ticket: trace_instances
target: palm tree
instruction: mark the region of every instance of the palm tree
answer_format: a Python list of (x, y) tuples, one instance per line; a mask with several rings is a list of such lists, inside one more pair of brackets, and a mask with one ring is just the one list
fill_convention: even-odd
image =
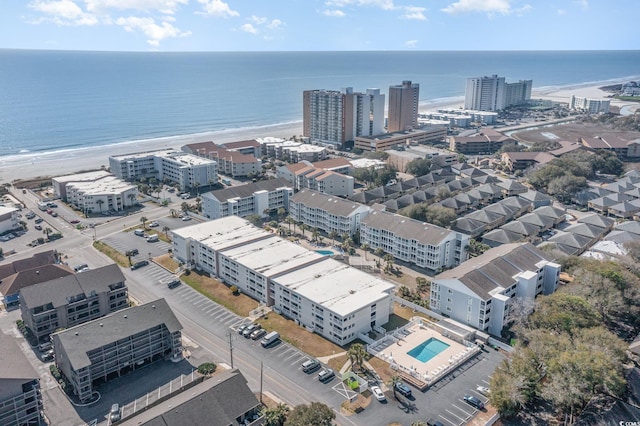
[(385, 272), (388, 272), (392, 270), (393, 269), (394, 259), (393, 255), (389, 254), (384, 255), (384, 257), (386, 263), (385, 270)]
[(392, 375), (388, 383), (388, 386), (392, 387), (394, 398), (397, 399), (396, 388), (396, 384), (401, 383), (402, 381), (401, 377), (398, 375)]
[(378, 247), (379, 248), (376, 248), (374, 252), (377, 257), (382, 258), (383, 253), (384, 255), (384, 250), (382, 248)]
[(136, 196), (136, 194), (132, 193), (131, 193), (127, 195), (127, 199), (128, 198), (130, 202), (130, 206), (133, 206), (133, 201), (135, 200)]
[(333, 230), (331, 232), (330, 230), (329, 236), (332, 240), (332, 245), (335, 245), (335, 239), (336, 239), (338, 235), (337, 231)]
[(285, 222), (289, 225), (289, 230), (291, 233), (291, 224), (295, 222), (293, 218), (290, 216), (289, 216), (285, 218)]
[(51, 228), (47, 227), (43, 230), (44, 235), (45, 234), (48, 240), (50, 234), (53, 232)]
[(367, 259), (367, 254), (369, 247), (370, 246), (366, 243), (364, 243), (361, 245), (361, 249), (364, 251), (365, 259), (366, 261)]
[(147, 230), (146, 226), (146, 222), (148, 221), (147, 217), (143, 216), (140, 219), (141, 224), (142, 222), (143, 229)]
[(277, 209), (277, 214), (279, 218), (283, 218), (284, 217), (286, 213), (286, 209), (282, 207), (281, 207)]
[(367, 352), (364, 347), (361, 343), (354, 343), (349, 347), (348, 354), (354, 368), (356, 365), (361, 372), (363, 369), (363, 365), (367, 355)]
[(102, 213), (102, 205), (104, 204), (104, 200), (100, 199), (99, 199), (95, 202), (99, 205), (100, 209), (100, 213)]
[(165, 234), (165, 236), (168, 240), (168, 232), (170, 229), (167, 225), (163, 226), (162, 230)]
[(195, 182), (192, 187), (196, 189), (197, 196), (199, 196), (199, 190), (200, 184), (199, 182)]
[(317, 241), (320, 234), (318, 228), (313, 228), (312, 231), (312, 239), (313, 241)]
[(303, 238), (306, 237), (305, 232), (308, 228), (308, 226), (306, 224), (302, 223), (300, 225), (301, 232), (302, 230)]
[(198, 195), (195, 200), (196, 204), (196, 209), (200, 212), (201, 210), (201, 206), (202, 200)]

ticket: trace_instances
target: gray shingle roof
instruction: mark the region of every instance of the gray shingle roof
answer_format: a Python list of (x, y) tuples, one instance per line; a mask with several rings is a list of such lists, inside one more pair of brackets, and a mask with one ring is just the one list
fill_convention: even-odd
[(520, 272), (537, 270), (536, 263), (545, 260), (549, 260), (544, 253), (529, 243), (514, 243), (512, 244), (505, 244), (489, 250), (477, 257), (468, 260), (457, 267), (439, 274), (434, 279), (435, 283), (441, 280), (457, 279), (468, 287), (473, 293), (486, 300), (491, 297), (490, 293), (499, 287), (506, 288), (515, 283), (513, 276)]
[(508, 230), (500, 229), (496, 229), (483, 235), (482, 239), (484, 243), (493, 246), (500, 244), (512, 243), (517, 242), (523, 239), (524, 237), (523, 235)]
[(363, 205), (351, 200), (346, 200), (339, 197), (318, 192), (313, 190), (304, 189), (293, 195), (291, 199), (292, 202), (302, 204), (308, 207), (318, 208), (336, 216), (347, 217), (360, 207), (364, 206)]
[(530, 223), (522, 222), (518, 221), (520, 220), (516, 220), (501, 226), (500, 229), (502, 229), (521, 234), (521, 235), (525, 236), (529, 236), (537, 234), (541, 228), (538, 226)]
[(556, 207), (550, 206), (543, 206), (536, 209), (531, 213), (549, 217), (553, 219), (558, 219), (564, 217), (566, 213), (566, 211), (562, 209)]
[(87, 353), (92, 350), (160, 325), (164, 324), (171, 333), (181, 330), (182, 326), (164, 299), (159, 299), (149, 303), (125, 309), (103, 317), (59, 332), (52, 335), (53, 340), (58, 338), (69, 360), (72, 369), (76, 370), (91, 365)]
[(453, 231), (428, 223), (415, 220), (404, 216), (382, 211), (372, 211), (363, 219), (361, 223), (369, 227), (376, 229), (383, 229), (393, 233), (403, 238), (416, 241), (425, 244), (437, 246)]
[(627, 221), (618, 224), (615, 226), (615, 230), (620, 230), (630, 232), (634, 234), (640, 235), (640, 223), (636, 221)]
[(26, 288), (35, 284), (74, 274), (67, 266), (55, 264), (50, 265), (45, 265), (31, 269), (21, 271), (5, 278), (0, 281), (0, 291), (4, 296), (13, 295)]
[(290, 188), (292, 187), (290, 182), (283, 178), (279, 178), (275, 179), (265, 180), (238, 186), (212, 191), (210, 194), (220, 202), (224, 202), (230, 199), (237, 198), (246, 198), (252, 196), (255, 192), (264, 190), (265, 191), (271, 192), (283, 187)]
[(604, 228), (595, 226), (595, 225), (583, 223), (577, 223), (575, 224), (563, 229), (564, 232), (568, 232), (574, 234), (587, 237), (591, 239), (596, 238), (603, 234), (605, 230)]
[(258, 400), (247, 384), (246, 379), (239, 370), (231, 370), (218, 373), (199, 384), (162, 402), (146, 411), (120, 423), (123, 426), (174, 426), (197, 425), (237, 425), (236, 419), (251, 410), (260, 405)]
[(577, 222), (582, 223), (587, 223), (591, 224), (605, 228), (609, 228), (614, 224), (615, 220), (611, 218), (606, 217), (596, 213), (589, 215), (585, 216), (577, 220)]
[(28, 307), (32, 308), (44, 305), (48, 303), (52, 303), (54, 307), (63, 306), (67, 304), (67, 297), (71, 296), (75, 296), (83, 294), (89, 296), (92, 291), (100, 293), (109, 291), (109, 285), (125, 281), (125, 278), (120, 269), (116, 264), (112, 264), (77, 274), (70, 275), (40, 283), (22, 289), (20, 295), (21, 299)]
[(519, 218), (519, 221), (532, 224), (546, 229), (552, 227), (554, 223), (553, 219), (549, 217), (540, 215), (533, 213), (529, 213)]
[(3, 380), (29, 380), (38, 379), (39, 376), (21, 349), (16, 338), (0, 332), (0, 385)]

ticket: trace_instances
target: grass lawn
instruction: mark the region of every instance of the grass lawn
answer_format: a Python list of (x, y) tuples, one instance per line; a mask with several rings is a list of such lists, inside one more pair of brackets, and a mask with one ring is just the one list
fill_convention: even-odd
[(293, 320), (289, 320), (275, 313), (271, 312), (264, 317), (257, 320), (267, 331), (275, 330), (280, 333), (282, 340), (286, 341), (303, 351), (315, 357), (331, 355), (346, 350), (316, 334), (308, 331), (302, 327), (297, 325)]
[(380, 377), (384, 383), (388, 384), (392, 376), (397, 373), (393, 371), (390, 367), (389, 363), (380, 359), (376, 357), (371, 357), (368, 361)]
[(106, 255), (116, 262), (119, 266), (127, 268), (130, 267), (127, 257), (108, 245), (100, 241), (95, 241), (92, 246)]
[[(393, 313), (390, 317), (390, 321), (391, 323), (391, 318), (395, 315), (404, 319), (408, 322), (413, 316), (416, 316), (428, 319), (437, 322), (437, 320), (427, 315), (417, 311), (413, 311), (413, 309), (406, 306), (402, 307), (399, 303), (394, 303)], [(386, 325), (383, 327), (389, 330), (405, 324), (400, 324), (390, 328)]]
[(175, 261), (170, 253), (168, 253), (161, 256), (155, 257), (154, 261), (173, 273), (175, 273), (179, 267), (179, 263)]
[(331, 368), (336, 371), (340, 371), (340, 370), (348, 360), (349, 359), (348, 355), (343, 355), (341, 356), (335, 357), (329, 360), (328, 365)]
[(258, 307), (259, 303), (255, 300), (246, 295), (242, 294), (234, 295), (227, 286), (217, 280), (192, 270), (189, 275), (183, 274), (180, 278), (190, 286), (202, 294), (233, 312), (241, 316), (248, 316), (250, 311)]

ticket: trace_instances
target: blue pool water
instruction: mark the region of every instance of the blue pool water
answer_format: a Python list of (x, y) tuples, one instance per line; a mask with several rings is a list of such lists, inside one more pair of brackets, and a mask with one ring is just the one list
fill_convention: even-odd
[(316, 250), (316, 252), (322, 255), (326, 256), (330, 256), (334, 255), (334, 252), (330, 250)]
[(406, 353), (409, 355), (424, 363), (428, 362), (430, 360), (437, 355), (449, 347), (449, 345), (437, 339), (432, 337), (427, 340)]

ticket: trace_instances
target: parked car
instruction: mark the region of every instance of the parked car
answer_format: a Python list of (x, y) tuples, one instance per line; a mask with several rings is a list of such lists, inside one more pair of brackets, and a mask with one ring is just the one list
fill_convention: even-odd
[(52, 349), (52, 343), (50, 342), (45, 342), (38, 345), (38, 350), (42, 352), (44, 352), (48, 351)]
[(266, 335), (266, 330), (265, 330), (261, 328), (256, 330), (255, 330), (251, 333), (250, 338), (253, 340), (257, 340), (261, 338)]
[(443, 426), (445, 425), (441, 422), (437, 420), (435, 420), (431, 418), (430, 417), (427, 421), (427, 426)]
[(271, 331), (260, 341), (261, 345), (265, 348), (269, 347), (276, 344), (280, 339), (280, 334), (276, 331)]
[(42, 221), (44, 220), (40, 217), (37, 217), (34, 222), (37, 224), (44, 222)]
[(58, 215), (55, 211), (51, 213), (52, 218), (53, 217), (57, 217)]
[(490, 389), (487, 387), (482, 386), (478, 386), (476, 389), (477, 392), (483, 395), (488, 396), (489, 396), (490, 392)]
[(463, 400), (468, 404), (480, 410), (484, 409), (484, 403), (479, 399), (473, 396), (469, 395), (464, 395)]
[(136, 229), (135, 231), (134, 229), (134, 235), (139, 236), (144, 236), (145, 234), (144, 230), (140, 229)]
[(137, 248), (133, 248), (135, 249), (127, 250), (125, 253), (126, 256), (135, 256), (139, 254), (139, 250)]
[(154, 235), (151, 235), (146, 238), (146, 242), (151, 243), (158, 242), (159, 240), (159, 238), (157, 234), (152, 234)]
[(241, 325), (240, 325), (237, 330), (239, 334), (242, 334), (245, 329), (250, 325), (252, 324), (250, 323), (246, 323)]
[(324, 383), (331, 380), (331, 379), (335, 377), (335, 373), (332, 369), (328, 368), (323, 368), (318, 375), (318, 380), (323, 383)]
[(384, 393), (381, 389), (380, 387), (373, 385), (375, 386), (371, 386), (370, 389), (372, 393), (377, 400), (381, 402), (386, 401), (386, 397)]
[(182, 282), (178, 279), (175, 279), (166, 284), (168, 288), (171, 289), (178, 287), (181, 283)]
[(158, 227), (159, 225), (160, 224), (156, 221), (154, 221), (150, 223), (149, 226), (152, 227)]
[(191, 219), (191, 217), (187, 215), (187, 216), (182, 217), (182, 219), (180, 220), (185, 221), (190, 221)]
[(137, 262), (131, 266), (131, 270), (135, 270), (148, 265), (150, 263), (146, 260), (142, 260), (142, 261)]
[(69, 222), (72, 224), (77, 224), (81, 222), (77, 219), (74, 219)]
[(410, 388), (404, 383), (403, 382), (399, 382), (395, 384), (395, 388), (397, 392), (404, 396), (408, 398), (412, 396), (412, 392)]
[(58, 207), (56, 203), (54, 202), (48, 202), (47, 205), (49, 208), (56, 208)]
[(249, 338), (252, 332), (258, 329), (262, 328), (262, 326), (261, 325), (257, 323), (253, 323), (243, 330), (242, 335), (243, 337), (248, 338)]
[(302, 371), (306, 373), (310, 373), (315, 371), (316, 370), (321, 366), (320, 362), (316, 359), (312, 359), (305, 361), (302, 365)]
[(48, 214), (52, 214), (53, 212), (53, 210), (49, 208), (49, 209), (46, 210), (47, 215)]
[(37, 230), (42, 230), (42, 226), (38, 224), (39, 225), (35, 225), (34, 228)]
[(36, 216), (34, 212), (30, 211), (26, 213), (25, 217), (28, 219), (32, 219)]
[(119, 421), (121, 417), (121, 414), (119, 404), (116, 403), (111, 406), (110, 414), (109, 412), (109, 418), (111, 422)]
[(80, 272), (86, 270), (90, 269), (89, 268), (87, 264), (81, 264), (74, 267), (74, 269), (75, 272)]
[(50, 351), (45, 352), (40, 355), (40, 359), (44, 362), (49, 362), (54, 360), (55, 356), (53, 349), (48, 350)]

